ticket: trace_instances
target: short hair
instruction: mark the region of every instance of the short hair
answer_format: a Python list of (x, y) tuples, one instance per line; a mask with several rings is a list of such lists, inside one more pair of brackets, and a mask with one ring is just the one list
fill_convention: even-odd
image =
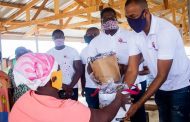
[(147, 0), (126, 0), (125, 6), (126, 6), (132, 3), (135, 3), (140, 5), (144, 8), (148, 8), (148, 5)]
[(100, 31), (99, 30), (97, 27), (91, 27), (87, 29), (87, 31), (94, 30)]
[(100, 13), (101, 18), (102, 18), (104, 13), (109, 12), (115, 13), (114, 14), (116, 17), (116, 12), (113, 8), (109, 7), (102, 9)]
[(53, 31), (52, 36), (53, 40), (58, 39), (63, 39), (64, 37), (64, 32), (61, 30), (57, 29)]

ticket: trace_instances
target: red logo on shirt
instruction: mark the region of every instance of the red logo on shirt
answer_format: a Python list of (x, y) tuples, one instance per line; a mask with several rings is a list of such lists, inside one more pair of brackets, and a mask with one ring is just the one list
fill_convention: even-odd
[(123, 43), (127, 43), (125, 40), (124, 42), (122, 38), (120, 38), (119, 37), (118, 42)]

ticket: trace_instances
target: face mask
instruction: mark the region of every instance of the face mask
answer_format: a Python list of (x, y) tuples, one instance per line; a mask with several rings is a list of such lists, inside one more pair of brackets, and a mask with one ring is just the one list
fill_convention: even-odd
[(89, 36), (85, 35), (84, 37), (85, 43), (88, 43), (89, 44), (94, 37), (95, 36), (90, 35), (92, 36)]
[(140, 17), (136, 19), (127, 18), (127, 20), (130, 26), (135, 32), (139, 33), (140, 32), (145, 28), (146, 24), (146, 18), (143, 17), (144, 11), (144, 9)]
[(117, 20), (108, 20), (108, 21), (102, 24), (102, 28), (104, 31), (107, 30), (117, 30), (119, 28)]
[[(51, 79), (52, 83), (52, 87), (57, 89), (60, 90), (62, 89), (62, 71), (60, 70), (58, 71), (52, 72)], [(56, 80), (53, 80), (53, 78), (55, 78), (56, 76)]]
[(64, 39), (55, 39), (54, 42), (56, 47), (59, 47), (64, 45)]

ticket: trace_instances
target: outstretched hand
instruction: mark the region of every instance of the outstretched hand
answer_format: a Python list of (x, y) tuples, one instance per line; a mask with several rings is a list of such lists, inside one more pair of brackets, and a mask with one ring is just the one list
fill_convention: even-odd
[(134, 103), (134, 105), (133, 103), (126, 114), (126, 120), (130, 120), (130, 119), (136, 112), (139, 108), (140, 106), (136, 103)]

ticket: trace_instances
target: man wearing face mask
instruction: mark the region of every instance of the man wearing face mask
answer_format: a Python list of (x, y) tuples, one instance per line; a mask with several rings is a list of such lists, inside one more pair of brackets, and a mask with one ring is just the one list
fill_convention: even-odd
[[(117, 57), (120, 68), (121, 75), (124, 75), (124, 73), (128, 64), (128, 57), (129, 59), (128, 52), (128, 43), (131, 41), (133, 41), (133, 36), (132, 32), (130, 32), (121, 28), (119, 28), (115, 10), (109, 7), (108, 8), (104, 8), (101, 12), (101, 21), (102, 31), (97, 37), (93, 39), (89, 45), (89, 49), (88, 51), (89, 57), (93, 57), (99, 54), (113, 52), (115, 52)], [(138, 96), (130, 96), (134, 99), (134, 103), (136, 101), (142, 96), (146, 89), (146, 80), (143, 80), (142, 77), (138, 77), (138, 78), (134, 84), (138, 86), (141, 91), (140, 92)], [(133, 116), (132, 122), (135, 122), (139, 120), (142, 122), (146, 122), (146, 115), (144, 106), (142, 106), (134, 117)]]
[(81, 58), (83, 65), (83, 70), (84, 68), (83, 74), (81, 78), (82, 86), (82, 91), (81, 95), (86, 97), (86, 101), (87, 103), (89, 108), (91, 108), (98, 109), (99, 107), (99, 99), (98, 94), (94, 95), (93, 94), (97, 89), (97, 85), (91, 80), (87, 70), (87, 65), (85, 64), (88, 64), (88, 44), (90, 43), (92, 39), (99, 35), (99, 29), (95, 27), (93, 27), (89, 28), (86, 32), (85, 37), (84, 35), (84, 40), (87, 45), (87, 47), (84, 48), (81, 53)]
[(52, 38), (55, 44), (55, 47), (49, 50), (47, 53), (52, 55), (56, 60), (59, 64), (63, 75), (63, 91), (62, 89), (59, 93), (61, 98), (70, 98), (74, 100), (78, 100), (78, 81), (80, 78), (82, 74), (82, 65), (79, 54), (78, 53), (76, 50), (70, 47), (65, 45), (64, 42), (65, 38), (64, 33), (60, 30), (55, 30), (52, 35)]
[(131, 41), (129, 45), (129, 56), (130, 54), (128, 69), (125, 76), (125, 82), (129, 85), (133, 83), (136, 78), (141, 55), (143, 55), (144, 59), (149, 67), (151, 73), (155, 78), (150, 85), (148, 89), (143, 96), (139, 101), (132, 105), (127, 114), (126, 113), (127, 118), (131, 117), (154, 93), (155, 95), (155, 101), (158, 106), (160, 122), (189, 122), (188, 117), (190, 110), (190, 62), (185, 52), (183, 41), (177, 28), (169, 22), (165, 20), (155, 16), (150, 13), (148, 9), (148, 5), (146, 0), (127, 0), (125, 5), (125, 9), (127, 20), (132, 29), (136, 32), (134, 38), (136, 38), (135, 41)]

